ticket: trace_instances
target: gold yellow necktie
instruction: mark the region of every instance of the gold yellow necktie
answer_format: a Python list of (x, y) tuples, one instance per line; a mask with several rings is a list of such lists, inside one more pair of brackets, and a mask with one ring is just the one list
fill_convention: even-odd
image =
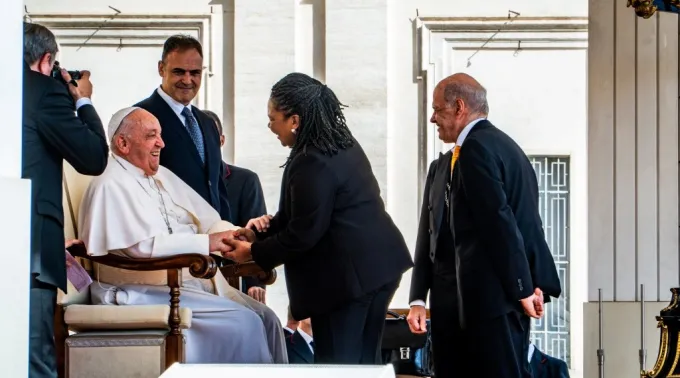
[(451, 174), (452, 174), (456, 160), (458, 159), (460, 150), (460, 146), (458, 145), (457, 144), (454, 148), (452, 157), (451, 161), (450, 170)]

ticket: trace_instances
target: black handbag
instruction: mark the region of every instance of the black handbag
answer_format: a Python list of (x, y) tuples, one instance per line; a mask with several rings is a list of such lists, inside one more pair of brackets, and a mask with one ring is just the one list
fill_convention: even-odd
[(430, 331), (430, 323), (429, 318), (426, 322), (427, 326), (427, 332), (421, 335), (413, 334), (410, 330), (405, 316), (396, 313), (390, 310), (386, 313), (392, 317), (385, 319), (385, 327), (382, 340), (382, 357), (385, 364), (391, 363), (394, 367), (396, 374), (401, 374), (425, 377), (434, 377)]

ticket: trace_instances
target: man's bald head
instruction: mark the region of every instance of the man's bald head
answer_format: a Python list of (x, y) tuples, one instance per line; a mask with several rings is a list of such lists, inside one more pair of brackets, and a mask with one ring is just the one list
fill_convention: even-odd
[(164, 147), (164, 143), (161, 137), (161, 127), (156, 117), (146, 110), (140, 108), (134, 110), (128, 114), (121, 120), (120, 125), (112, 137), (112, 149), (115, 154), (127, 160), (134, 165), (143, 170), (146, 175), (152, 176), (158, 171), (160, 155), (160, 150)]
[(476, 119), (486, 117), (489, 110), (485, 89), (482, 85), (469, 75), (462, 73), (457, 73), (440, 81), (435, 88), (433, 95), (433, 114), (430, 121), (437, 124), (440, 139), (447, 143), (455, 143), (460, 133), (467, 124)]
[(455, 105), (455, 102), (459, 99), (465, 103), (472, 113), (482, 116), (487, 116), (489, 111), (488, 103), (486, 97), (486, 89), (475, 79), (469, 75), (464, 73), (456, 73), (442, 80), (437, 86), (443, 92), (445, 100), (449, 105)]

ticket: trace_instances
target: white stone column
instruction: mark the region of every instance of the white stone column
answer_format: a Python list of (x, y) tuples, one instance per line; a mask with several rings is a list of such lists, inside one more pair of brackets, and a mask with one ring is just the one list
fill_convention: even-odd
[(0, 219), (0, 240), (2, 244), (0, 251), (0, 259), (4, 268), (0, 275), (3, 309), (0, 313), (0, 322), (3, 326), (2, 335), (2, 353), (0, 353), (0, 369), (4, 377), (28, 377), (28, 348), (30, 260), (30, 181), (21, 179), (22, 92), (23, 4), (22, 0), (5, 0), (0, 15), (0, 31), (5, 37), (4, 52), (9, 58), (5, 60), (2, 79), (5, 89), (0, 105), (0, 111), (3, 115), (3, 120), (0, 125), (0, 208), (2, 215)]
[(350, 129), (367, 154), (379, 184), (383, 198), (387, 199), (387, 37), (387, 0), (333, 0), (326, 2), (326, 83), (334, 90), (340, 101), (349, 106), (344, 112)]
[[(234, 140), (235, 152), (234, 161), (237, 166), (246, 167), (258, 173), (263, 186), (268, 212), (274, 215), (278, 208), (282, 172), (281, 165), (285, 163), (290, 150), (282, 146), (274, 134), (268, 129), (267, 104), (272, 86), (285, 75), (295, 71), (295, 2), (288, 0), (266, 0), (266, 7), (262, 1), (236, 0), (234, 11)], [(275, 284), (267, 288), (267, 303), (282, 320), (286, 320), (288, 302), (283, 269), (279, 267), (277, 271), (279, 275)]]
[(640, 346), (640, 283), (645, 285), (646, 310), (644, 324), (646, 332), (647, 370), (652, 367), (656, 359), (660, 335), (654, 317), (670, 300), (670, 288), (678, 285), (678, 96), (678, 17), (669, 13), (658, 13), (648, 20), (636, 17), (632, 8), (617, 0), (590, 0), (588, 73), (588, 301), (584, 307), (584, 377), (597, 377), (598, 319), (598, 289), (602, 289), (604, 318), (603, 333), (606, 376), (615, 377), (638, 375), (638, 350)]

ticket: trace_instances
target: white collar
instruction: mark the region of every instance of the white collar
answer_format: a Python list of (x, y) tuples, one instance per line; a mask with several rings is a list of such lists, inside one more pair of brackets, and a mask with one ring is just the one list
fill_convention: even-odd
[(193, 106), (190, 104), (186, 106), (180, 103), (164, 92), (162, 88), (159, 85), (157, 92), (176, 114), (178, 116), (182, 116), (182, 112), (185, 107), (188, 107), (191, 112)]
[(474, 120), (465, 126), (465, 127), (461, 132), (458, 137), (455, 145), (458, 146), (462, 146), (462, 144), (472, 128), (479, 122), (486, 119), (486, 118), (482, 117)]
[[(125, 170), (129, 172), (135, 177), (142, 178), (146, 179), (148, 177), (141, 168), (134, 165), (124, 158), (119, 156), (112, 152), (111, 154), (111, 158), (120, 164)], [(108, 163), (113, 164), (111, 161)]]
[(286, 326), (284, 326), (283, 329), (289, 331), (291, 334), (296, 332), (295, 331), (295, 330), (290, 328)]
[(313, 341), (313, 337), (304, 332), (300, 327), (298, 327), (297, 332), (301, 335), (308, 345)]
[(531, 362), (532, 357), (535, 350), (535, 348), (534, 344), (529, 344), (528, 358), (528, 362)]

